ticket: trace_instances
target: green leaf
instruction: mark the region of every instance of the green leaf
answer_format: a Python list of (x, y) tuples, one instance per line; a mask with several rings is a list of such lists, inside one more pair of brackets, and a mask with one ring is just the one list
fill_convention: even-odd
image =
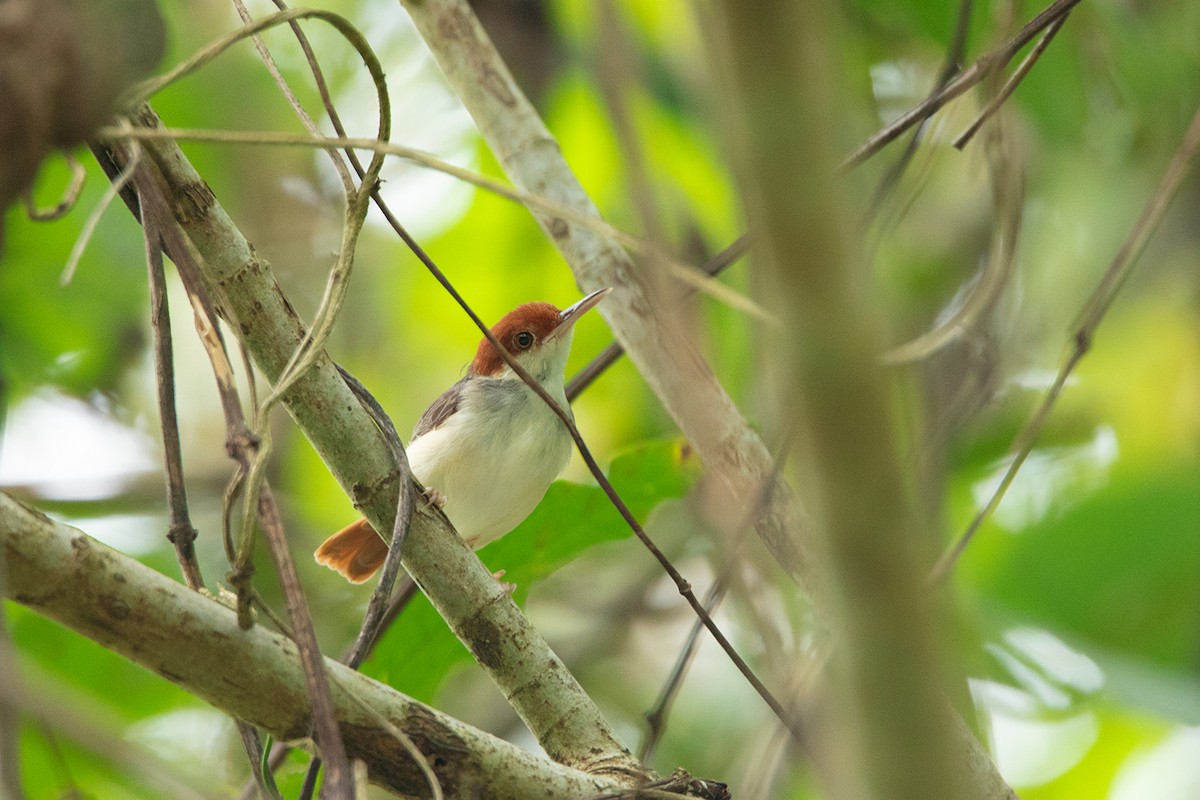
[(1026, 527), (1019, 535), (1005, 535), (994, 528), (983, 533), (991, 555), (980, 569), (979, 590), (1033, 624), (1049, 628), (1074, 640), (1091, 642), (1112, 653), (1174, 670), (1194, 670), (1196, 632), (1200, 611), (1200, 489), (1193, 468), (1185, 464), (1174, 470), (1129, 474), (1116, 472), (1108, 485), (1064, 509)]
[[(480, 551), (480, 558), (493, 570), (505, 569), (504, 581), (515, 584), (514, 600), (522, 605), (531, 586), (597, 544), (631, 536), (632, 532), (598, 486), (559, 481), (552, 485), (540, 505), (520, 526), (503, 538)], [(388, 683), (418, 700), (429, 701), (453, 667), (471, 660), (468, 652), (448, 629), (423, 595), (419, 595), (385, 636), (363, 671)], [(642, 522), (660, 501), (683, 496), (698, 478), (701, 464), (684, 443), (674, 440), (642, 444), (614, 459), (609, 470), (609, 480), (635, 516)]]

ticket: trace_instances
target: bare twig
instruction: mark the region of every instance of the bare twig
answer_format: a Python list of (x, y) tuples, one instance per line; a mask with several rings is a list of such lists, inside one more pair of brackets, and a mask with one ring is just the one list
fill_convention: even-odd
[(980, 271), (977, 280), (956, 309), (930, 330), (888, 351), (882, 358), (886, 364), (902, 364), (926, 358), (975, 329), (981, 321), (996, 305), (1015, 272), (1017, 245), (1021, 228), (1024, 193), (1024, 171), (1021, 165), (1016, 164), (1012, 146), (999, 124), (988, 149), (988, 154), (995, 220), (987, 260)]
[[(697, 617), (692, 625), (683, 647), (654, 704), (644, 715), (647, 725), (647, 732), (639, 748), (638, 756), (645, 764), (650, 762), (661, 738), (665, 732), (668, 715), (697, 652), (700, 634), (703, 629), (702, 621)], [(711, 584), (703, 602), (706, 612), (711, 616), (722, 601), (727, 589), (727, 584), (719, 578)]]
[[(719, 381), (694, 338), (667, 315), (652, 313), (661, 300), (618, 242), (558, 215), (533, 209), (533, 216), (570, 266), (579, 286), (586, 292), (609, 286), (614, 290), (612, 301), (598, 308), (652, 390), (686, 436), (730, 502), (750, 497), (770, 469), (770, 453)], [(517, 187), (535, 194), (545, 194), (579, 213), (599, 218), (600, 213), (565, 159), (557, 142), (515, 82), (466, 0), (401, 0), (416, 27), (509, 178)], [(809, 524), (793, 493), (779, 493), (771, 508), (756, 521), (756, 530), (772, 554), (797, 581), (804, 575), (804, 557), (798, 542)]]
[(973, 64), (948, 83), (937, 93), (927, 98), (870, 137), (841, 161), (842, 169), (851, 169), (860, 165), (909, 128), (917, 124), (950, 101), (959, 96), (1005, 65), (1030, 41), (1060, 18), (1066, 15), (1081, 0), (1057, 0), (1024, 25), (1018, 32), (999, 47), (976, 60)]
[[(757, 500), (746, 515), (745, 521), (732, 532), (732, 542), (720, 559), (720, 567), (705, 597), (704, 606), (710, 617), (721, 603), (726, 593), (747, 533), (764, 505), (770, 502), (772, 492), (776, 489), (791, 448), (791, 433), (784, 437), (783, 443), (775, 459), (771, 474), (758, 493)], [(639, 756), (643, 761), (649, 761), (666, 728), (667, 715), (676, 697), (696, 652), (703, 622), (697, 617), (673, 668), (665, 683), (655, 704), (645, 715), (648, 731), (640, 749)]]
[[(349, 652), (341, 660), (352, 668), (357, 669), (369, 654), (383, 629), (395, 615), (391, 613), (392, 591), (399, 573), (404, 545), (408, 534), (415, 497), (412, 479), (401, 481), (396, 522), (389, 540), (389, 551), (384, 563), (381, 577), (371, 597), (358, 635)], [(403, 475), (410, 478), (411, 472), (405, 451), (393, 423), (373, 395), (353, 376), (340, 367), (343, 377), (380, 429)], [(402, 596), (407, 592), (403, 584), (396, 597)]]
[(928, 580), (933, 584), (946, 578), (983, 523), (995, 510), (1030, 453), (1045, 422), (1072, 372), (1090, 349), (1095, 333), (1149, 238), (1156, 229), (1200, 149), (1200, 108), (1197, 108), (1183, 139), (1129, 234), (1093, 292), (1085, 303), (1076, 321), (1070, 349), (1051, 386), (1016, 438), (1011, 449), (1011, 461), (1000, 482), (985, 505), (977, 513), (961, 536), (941, 557), (930, 572)]
[(27, 215), (31, 220), (41, 222), (53, 221), (61, 218), (71, 211), (77, 203), (86, 179), (86, 171), (82, 164), (72, 153), (64, 151), (63, 156), (71, 172), (71, 180), (58, 203), (49, 208), (37, 208), (32, 195), (32, 189), (26, 189), (21, 196)]
[[(582, 368), (568, 382), (565, 388), (566, 397), (570, 403), (590, 385), (610, 366), (624, 354), (624, 349), (619, 342), (614, 342)], [(743, 234), (731, 244), (708, 260), (700, 269), (706, 274), (715, 277), (742, 257), (749, 250), (749, 238)], [(685, 291), (681, 300), (693, 294), (695, 289)]]
[(952, 143), (954, 147), (961, 150), (979, 130), (1007, 100), (1036, 63), (1068, 19), (1069, 13), (1065, 13), (1052, 22), (1038, 42), (992, 99), (978, 115), (976, 119)]
[(186, 583), (192, 590), (201, 590), (204, 585), (194, 546), (198, 534), (191, 522), (183, 473), (182, 458), (176, 409), (172, 337), (163, 266), (160, 231), (163, 226), (173, 224), (173, 220), (158, 218), (156, 204), (143, 202), (141, 206), (150, 288), (151, 319), (154, 342), (156, 382), (164, 451), (168, 506), (170, 518), (168, 539), (173, 545)]
[[(934, 84), (925, 100), (938, 94), (960, 69), (965, 54), (974, 2), (970, 0), (960, 0), (954, 33)], [(868, 219), (873, 218), (879, 211), (887, 197), (899, 183), (917, 151), (936, 109), (932, 109), (918, 124), (900, 157), (882, 176), (872, 197), (868, 213)]]
[(136, 140), (155, 140), (194, 141), (332, 149), (359, 149), (402, 158), (426, 168), (438, 171), (532, 209), (546, 213), (610, 238), (631, 251), (651, 255), (662, 262), (671, 277), (713, 297), (731, 307), (769, 324), (778, 324), (759, 304), (719, 282), (713, 280), (702, 271), (654, 247), (652, 243), (626, 232), (599, 218), (568, 207), (543, 195), (513, 187), (445, 161), (418, 149), (365, 137), (329, 137), (262, 131), (238, 131), (106, 126), (98, 129), (94, 137), (99, 141)]
[(131, 160), (120, 174), (112, 178), (100, 200), (90, 214), (82, 227), (60, 276), (60, 285), (65, 286), (70, 283), (86, 248), (92, 237), (105, 211), (132, 176), (140, 156), (140, 148), (135, 148)]
[[(304, 127), (311, 135), (318, 136), (321, 132), (311, 117), (304, 108), (285, 79), (260, 34), (255, 34), (252, 38), (255, 48), (275, 83)], [(342, 182), (344, 192), (348, 195), (354, 192), (354, 184), (344, 161), (333, 151), (327, 151), (334, 168)], [(252, 23), (252, 18), (243, 0), (232, 0), (239, 16), (246, 25)], [(307, 41), (297, 21), (293, 18), (288, 23), (297, 38)], [(277, 7), (282, 11), (287, 11), (286, 5), (277, 2)], [(307, 49), (306, 55), (310, 54), (312, 49)]]
[(258, 510), (266, 540), (277, 570), (291, 622), (295, 630), (295, 639), (304, 671), (307, 693), (311, 703), (316, 737), (326, 769), (324, 789), (328, 796), (337, 800), (355, 800), (353, 775), (342, 738), (323, 657), (319, 648), (308, 607), (288, 546), (281, 519), (271, 491), (264, 485), (259, 493)]

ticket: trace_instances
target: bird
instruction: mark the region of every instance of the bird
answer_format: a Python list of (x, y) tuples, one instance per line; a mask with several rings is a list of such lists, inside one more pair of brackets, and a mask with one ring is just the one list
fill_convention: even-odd
[[(438, 505), (467, 544), (476, 550), (510, 532), (532, 512), (571, 457), (572, 439), (562, 420), (508, 365), (487, 338), (482, 339), (464, 376), (437, 398), (417, 421), (406, 452), (412, 474), (426, 489), (426, 497)], [(547, 302), (525, 303), (503, 316), (490, 332), (569, 417), (572, 413), (565, 394), (564, 373), (576, 322), (612, 290), (603, 287), (562, 310)], [(317, 562), (334, 570), (353, 583), (366, 582), (384, 563), (389, 545), (365, 519), (360, 519), (327, 538), (313, 554)]]

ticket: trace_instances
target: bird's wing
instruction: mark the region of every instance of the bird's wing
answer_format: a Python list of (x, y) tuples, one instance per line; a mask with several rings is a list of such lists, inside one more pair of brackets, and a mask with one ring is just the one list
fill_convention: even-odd
[(413, 431), (412, 440), (439, 427), (452, 415), (457, 411), (462, 393), (466, 383), (471, 378), (468, 376), (461, 379), (450, 387), (429, 406), (419, 419)]

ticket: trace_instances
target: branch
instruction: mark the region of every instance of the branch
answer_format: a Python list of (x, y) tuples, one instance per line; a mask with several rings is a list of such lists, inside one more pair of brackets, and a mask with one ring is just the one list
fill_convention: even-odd
[[(52, 520), (0, 492), (0, 545), (5, 553), (7, 597), (53, 619), (145, 667), (230, 714), (262, 727), (280, 740), (302, 740), (312, 728), (311, 713), (296, 646), (288, 639), (261, 626), (242, 631), (232, 610), (111, 549), (75, 529)], [(428, 797), (426, 776), (388, 728), (399, 728), (417, 747), (435, 773), (448, 798), (573, 799), (619, 788), (613, 782), (562, 766), (460, 722), (332, 660), (325, 659), (337, 715), (349, 755), (366, 762), (373, 781), (405, 796)]]
[(340, 134), (334, 137), (266, 131), (246, 131), (164, 128), (133, 128), (118, 126), (101, 126), (92, 139), (99, 141), (158, 139), (266, 146), (301, 147), (331, 151), (341, 149), (351, 152), (356, 149), (395, 156), (427, 169), (440, 172), (508, 200), (542, 211), (548, 215), (585, 228), (612, 239), (631, 251), (655, 259), (668, 271), (670, 277), (758, 320), (774, 326), (777, 322), (757, 304), (712, 277), (711, 271), (693, 266), (655, 247), (654, 243), (625, 231), (588, 212), (570, 208), (547, 197), (519, 189), (442, 160), (422, 150), (366, 137), (348, 137)]
[(863, 163), (909, 128), (927, 118), (939, 109), (1006, 65), (1021, 49), (1040, 33), (1055, 24), (1057, 20), (1066, 16), (1081, 0), (1057, 0), (1027, 23), (1012, 37), (999, 47), (981, 57), (938, 91), (913, 107), (874, 134), (841, 161), (842, 169), (852, 169)]
[(832, 797), (922, 800), (1011, 797), (1011, 792), (990, 763), (976, 771), (977, 744), (946, 710), (944, 690), (958, 676), (943, 657), (941, 633), (946, 625), (938, 594), (926, 590), (920, 576), (928, 534), (912, 502), (899, 457), (892, 388), (878, 357), (883, 341), (879, 309), (848, 222), (852, 211), (838, 167), (835, 140), (842, 94), (833, 4), (776, 2), (765, 7), (726, 0), (718, 6), (726, 92), (723, 101), (740, 192), (763, 269), (761, 287), (790, 332), (769, 355), (784, 364), (784, 390), (775, 405), (794, 420), (806, 457), (806, 493), (822, 512), (813, 537), (825, 591), (818, 599), (832, 638), (828, 708), (817, 765)]
[(1200, 151), (1200, 108), (1197, 108), (1179, 146), (1126, 239), (1079, 314), (1068, 352), (1052, 384), (1017, 436), (1011, 449), (1011, 461), (1001, 480), (987, 502), (977, 513), (955, 543), (943, 554), (930, 572), (929, 583), (936, 583), (946, 578), (983, 523), (995, 510), (1031, 452), (1044, 425), (1063, 388), (1076, 367), (1089, 351), (1096, 332), (1150, 237), (1157, 227)]
[[(402, 563), (449, 625), (493, 679), (552, 759), (595, 774), (617, 775), (632, 782), (644, 773), (570, 672), (439, 512), (420, 505), (415, 511)], [(155, 141), (144, 144), (145, 154), (156, 162), (176, 199), (174, 215), (203, 257), (203, 267), (225, 316), (237, 331), (258, 367), (272, 381), (277, 378), (304, 337), (304, 328), (275, 280), (268, 263), (257, 255), (173, 142)], [(377, 530), (391, 530), (396, 511), (398, 474), (385, 440), (323, 350), (310, 368), (283, 396), (283, 402), (341, 485)], [(138, 125), (157, 127), (161, 123), (147, 106), (136, 113)]]
[[(771, 457), (760, 436), (752, 430), (687, 333), (672, 323), (671, 298), (658, 297), (625, 250), (612, 239), (533, 208), (532, 213), (564, 257), (584, 292), (607, 286), (614, 287), (613, 301), (598, 308), (642, 375), (733, 503), (757, 496), (771, 471)], [(429, 48), (510, 179), (520, 189), (549, 198), (577, 212), (599, 218), (599, 212), (567, 164), (558, 144), (516, 84), (465, 0), (401, 0)], [(798, 579), (804, 573), (803, 560), (796, 538), (809, 527), (792, 493), (782, 490), (755, 523), (756, 530), (781, 566)]]

